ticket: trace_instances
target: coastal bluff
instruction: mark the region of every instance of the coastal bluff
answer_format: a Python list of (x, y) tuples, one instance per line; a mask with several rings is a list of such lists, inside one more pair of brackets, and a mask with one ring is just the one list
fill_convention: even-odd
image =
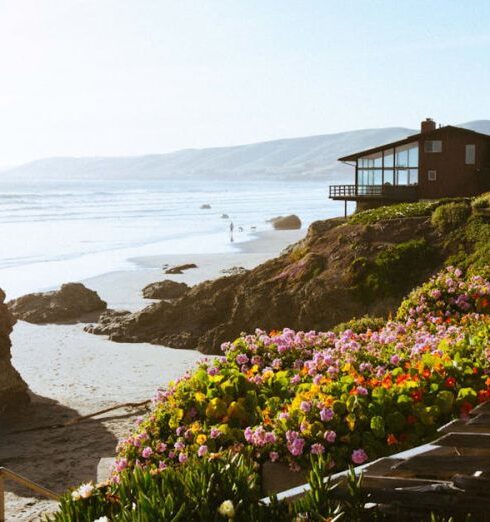
[(172, 302), (155, 303), (135, 313), (104, 313), (97, 324), (88, 326), (86, 330), (95, 334), (108, 335), (111, 340), (118, 342), (145, 342), (178, 348), (197, 349), (204, 353), (218, 354), (222, 343), (238, 337), (241, 332), (252, 332), (259, 328), (269, 331), (287, 327), (297, 330), (326, 330), (340, 323), (366, 314), (386, 316), (390, 311), (395, 310), (405, 293), (425, 279), (442, 264), (447, 249), (441, 236), (432, 225), (428, 216), (395, 219), (371, 224), (356, 224), (342, 218), (338, 218), (312, 223), (304, 239), (288, 248), (278, 257), (264, 263), (249, 271), (203, 282), (193, 287), (181, 298)]
[(26, 404), (29, 400), (27, 385), (11, 364), (11, 346), (10, 335), (16, 321), (4, 303), (5, 299), (5, 294), (0, 288), (0, 415), (12, 409)]

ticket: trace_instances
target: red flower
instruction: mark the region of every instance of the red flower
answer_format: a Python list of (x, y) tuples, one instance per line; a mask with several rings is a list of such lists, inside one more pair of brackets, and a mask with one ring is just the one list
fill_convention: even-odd
[(391, 446), (391, 445), (395, 445), (398, 444), (398, 440), (394, 434), (389, 434), (387, 437), (387, 444)]
[(411, 393), (411, 398), (416, 402), (420, 402), (422, 399), (423, 395), (421, 390), (417, 390)]
[(445, 379), (445, 384), (446, 386), (451, 388), (455, 387), (456, 383), (456, 379), (453, 377), (449, 377)]
[(467, 416), (468, 416), (470, 411), (473, 409), (473, 405), (467, 401), (465, 401), (461, 404), (460, 411), (461, 415), (466, 417)]

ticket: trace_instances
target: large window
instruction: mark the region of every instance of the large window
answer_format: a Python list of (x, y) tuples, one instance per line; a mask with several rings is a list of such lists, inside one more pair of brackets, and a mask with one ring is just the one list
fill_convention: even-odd
[(418, 180), (419, 152), (418, 143), (414, 142), (399, 147), (388, 149), (372, 154), (364, 156), (358, 159), (358, 185), (414, 185), (418, 184)]

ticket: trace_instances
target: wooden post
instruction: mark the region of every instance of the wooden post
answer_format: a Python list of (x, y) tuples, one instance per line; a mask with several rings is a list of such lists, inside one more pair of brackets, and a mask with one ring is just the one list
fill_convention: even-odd
[(0, 522), (5, 522), (5, 499), (4, 482), (4, 478), (2, 474), (2, 470), (0, 470)]
[(344, 217), (347, 217), (347, 200), (344, 200)]

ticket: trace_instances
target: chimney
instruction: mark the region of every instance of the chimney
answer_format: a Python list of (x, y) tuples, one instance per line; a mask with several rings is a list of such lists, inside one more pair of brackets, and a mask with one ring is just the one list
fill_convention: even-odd
[(426, 118), (426, 120), (421, 122), (421, 133), (425, 133), (430, 132), (436, 129), (436, 125), (435, 121), (431, 118)]

